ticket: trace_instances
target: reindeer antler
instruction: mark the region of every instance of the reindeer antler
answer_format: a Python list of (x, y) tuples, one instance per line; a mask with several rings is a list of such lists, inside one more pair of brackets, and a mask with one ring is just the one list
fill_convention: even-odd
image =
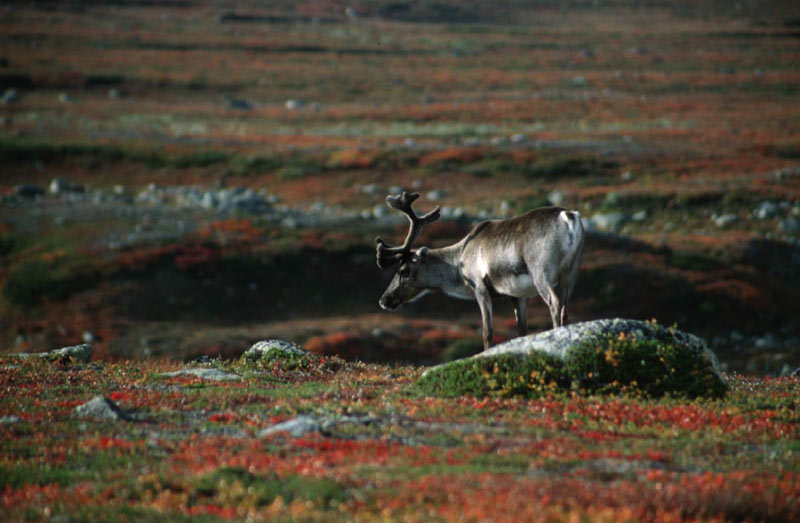
[(404, 191), (401, 195), (387, 196), (386, 201), (388, 206), (406, 215), (410, 222), (410, 227), (403, 246), (389, 246), (380, 237), (376, 238), (377, 250), (377, 265), (381, 268), (386, 268), (392, 266), (410, 252), (421, 231), (422, 227), (437, 220), (440, 216), (440, 210), (438, 206), (430, 212), (418, 218), (411, 205), (420, 195), (416, 193), (408, 193)]

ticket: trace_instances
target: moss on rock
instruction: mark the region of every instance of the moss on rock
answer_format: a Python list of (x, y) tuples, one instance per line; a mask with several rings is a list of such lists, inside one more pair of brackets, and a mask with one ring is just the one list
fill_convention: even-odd
[[(650, 323), (627, 320), (599, 320), (565, 327), (530, 337), (518, 339), (474, 357), (437, 366), (426, 371), (418, 382), (418, 389), (425, 394), (449, 397), (463, 395), (486, 396), (514, 396), (537, 397), (547, 393), (574, 392), (581, 394), (630, 394), (654, 397), (669, 395), (688, 398), (724, 396), (727, 386), (719, 372), (715, 357), (698, 338), (686, 333)], [(547, 344), (556, 338), (561, 338), (561, 343)]]
[(418, 389), (425, 394), (449, 397), (464, 395), (483, 396), (487, 395), (536, 397), (567, 388), (569, 383), (563, 362), (553, 356), (537, 351), (529, 355), (505, 354), (490, 358), (479, 357), (459, 360), (436, 368), (424, 374), (418, 383)]

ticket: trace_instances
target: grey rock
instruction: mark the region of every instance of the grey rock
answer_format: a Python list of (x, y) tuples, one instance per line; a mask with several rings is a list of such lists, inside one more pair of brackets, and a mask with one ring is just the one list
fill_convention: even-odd
[(754, 212), (755, 217), (761, 220), (765, 220), (773, 218), (779, 213), (780, 209), (778, 205), (773, 202), (768, 201), (764, 201), (758, 206)]
[(781, 232), (788, 234), (796, 234), (800, 233), (800, 219), (794, 217), (790, 217), (780, 221), (778, 224), (778, 227)]
[[(374, 194), (378, 193), (380, 189), (378, 185), (373, 183), (369, 183), (371, 184), (365, 184), (360, 187), (360, 191), (365, 194)], [(396, 193), (392, 193), (390, 194), (394, 194)]]
[(304, 103), (300, 101), (292, 99), (285, 101), (285, 105), (286, 109), (291, 110), (298, 110), (303, 108), (304, 107)]
[(308, 355), (308, 352), (292, 342), (278, 339), (270, 339), (256, 342), (246, 351), (242, 354), (242, 358), (253, 361), (258, 360), (265, 356), (271, 355), (278, 356), (298, 356)]
[(712, 216), (712, 219), (715, 225), (719, 228), (724, 228), (728, 227), (732, 225), (738, 221), (738, 216), (734, 214), (728, 213), (724, 213), (726, 214)]
[(620, 212), (611, 212), (607, 213), (599, 213), (592, 216), (592, 221), (597, 228), (602, 230), (614, 232), (619, 232), (629, 220), (630, 216), (626, 213)]
[(565, 198), (565, 194), (563, 190), (557, 189), (551, 192), (547, 195), (547, 199), (551, 204), (555, 206), (559, 206), (563, 204)]
[(72, 193), (83, 193), (85, 190), (82, 185), (73, 183), (63, 178), (55, 178), (50, 182), (49, 189), (50, 194), (55, 195), (60, 195)]
[(213, 368), (190, 368), (161, 374), (160, 377), (169, 377), (192, 376), (211, 381), (226, 381), (241, 380), (240, 376), (236, 374), (230, 373)]
[(70, 346), (57, 349), (44, 353), (40, 353), (39, 356), (53, 360), (71, 360), (84, 363), (89, 361), (93, 352), (92, 346), (88, 344), (79, 344), (81, 345)]
[(322, 423), (314, 417), (302, 415), (295, 418), (274, 425), (263, 430), (258, 433), (258, 437), (266, 437), (278, 433), (287, 432), (293, 437), (300, 437), (306, 434), (322, 431)]
[(81, 418), (89, 418), (97, 420), (120, 421), (126, 421), (130, 419), (127, 414), (122, 411), (113, 401), (99, 394), (87, 402), (76, 407), (73, 411), (74, 415)]
[(357, 425), (361, 426), (376, 425), (380, 425), (386, 422), (386, 420), (370, 416), (319, 416), (301, 415), (294, 418), (274, 425), (263, 430), (258, 433), (258, 437), (264, 437), (283, 432), (287, 432), (294, 437), (300, 437), (309, 433), (318, 432), (326, 436), (335, 435), (335, 431), (339, 426)]
[(66, 92), (60, 92), (58, 98), (61, 103), (67, 104), (71, 104), (76, 102), (76, 101), (75, 97)]
[(523, 134), (518, 133), (513, 135), (510, 138), (511, 142), (515, 144), (520, 144), (527, 141), (528, 137), (527, 136)]
[(383, 205), (376, 205), (372, 210), (372, 216), (376, 218), (381, 218), (387, 215), (388, 213), (387, 208)]
[(18, 416), (14, 415), (8, 415), (0, 417), (0, 425), (9, 424), (15, 424), (20, 422), (21, 420)]
[(635, 213), (631, 216), (631, 220), (638, 223), (646, 220), (648, 215), (646, 210), (642, 210)]
[(15, 89), (7, 89), (0, 98), (0, 104), (6, 105), (16, 103), (20, 98), (19, 92)]
[(442, 190), (438, 189), (437, 190), (433, 190), (428, 192), (426, 195), (427, 200), (432, 201), (436, 201), (440, 200), (446, 196), (446, 192)]
[[(621, 319), (604, 319), (572, 324), (536, 334), (516, 338), (500, 344), (472, 357), (477, 358), (491, 357), (506, 354), (526, 355), (534, 351), (541, 351), (563, 360), (567, 360), (575, 348), (588, 339), (610, 336), (615, 337), (622, 333), (636, 336), (638, 340), (661, 339), (667, 333), (677, 342), (702, 354), (712, 365), (717, 376), (724, 382), (720, 365), (716, 356), (699, 337), (676, 329), (669, 329), (638, 320)], [(423, 375), (433, 372), (449, 364), (445, 363), (428, 369)]]

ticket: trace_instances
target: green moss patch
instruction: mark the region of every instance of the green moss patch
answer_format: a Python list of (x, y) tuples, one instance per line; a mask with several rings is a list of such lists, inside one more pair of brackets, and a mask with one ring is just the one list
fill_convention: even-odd
[(343, 501), (347, 496), (343, 486), (331, 480), (310, 478), (296, 475), (281, 477), (273, 474), (267, 476), (255, 475), (241, 467), (222, 467), (198, 479), (195, 488), (201, 496), (209, 498), (225, 498), (226, 502), (231, 502), (236, 505), (262, 506), (270, 504), (279, 497), (288, 502), (298, 499), (306, 500), (325, 505), (333, 501)]
[(422, 376), (417, 385), (419, 390), (425, 394), (449, 397), (464, 395), (483, 396), (487, 395), (539, 397), (547, 393), (569, 389), (569, 382), (564, 363), (556, 357), (537, 351), (527, 355), (503, 354), (496, 357), (482, 357), (460, 360), (430, 370)]

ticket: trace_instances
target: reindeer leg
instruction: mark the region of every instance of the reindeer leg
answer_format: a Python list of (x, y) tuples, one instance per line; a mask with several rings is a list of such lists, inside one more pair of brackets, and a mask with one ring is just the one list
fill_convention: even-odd
[(566, 304), (562, 304), (560, 308), (560, 322), (561, 326), (562, 326), (566, 325), (568, 320), (568, 316), (566, 308)]
[(561, 320), (562, 320), (561, 311), (562, 308), (561, 301), (554, 289), (550, 287), (546, 287), (543, 293), (540, 290), (540, 295), (548, 306), (551, 317), (553, 328), (559, 327), (562, 325)]
[(482, 316), (484, 350), (488, 350), (491, 344), (493, 335), (493, 316), (491, 298), (489, 292), (485, 287), (482, 286), (475, 289), (475, 293)]
[(523, 336), (527, 335), (527, 317), (526, 298), (513, 298), (512, 296), (511, 300), (517, 325), (518, 336)]

